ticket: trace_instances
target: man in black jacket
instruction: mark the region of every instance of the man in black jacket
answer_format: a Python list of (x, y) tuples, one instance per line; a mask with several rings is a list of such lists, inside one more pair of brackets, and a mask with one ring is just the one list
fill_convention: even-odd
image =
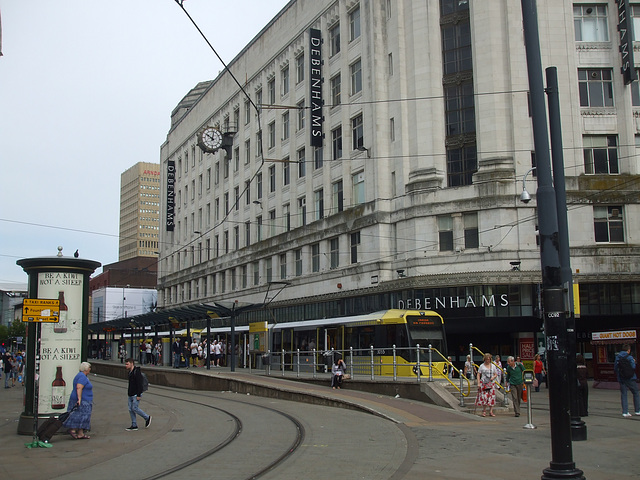
[(126, 428), (127, 431), (134, 431), (138, 430), (136, 418), (136, 414), (141, 416), (145, 421), (145, 428), (149, 428), (152, 417), (139, 408), (139, 404), (143, 391), (143, 379), (139, 367), (135, 367), (135, 362), (133, 358), (126, 358), (125, 367), (128, 372), (128, 407), (132, 423), (130, 427)]

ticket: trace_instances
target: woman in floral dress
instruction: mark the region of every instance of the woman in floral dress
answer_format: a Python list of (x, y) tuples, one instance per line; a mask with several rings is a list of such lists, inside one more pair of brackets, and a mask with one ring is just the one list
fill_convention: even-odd
[(481, 416), (486, 417), (486, 410), (489, 406), (489, 416), (495, 416), (493, 409), (495, 405), (496, 394), (495, 391), (495, 381), (498, 375), (498, 369), (492, 362), (492, 355), (486, 352), (483, 363), (478, 369), (477, 379), (478, 387), (478, 393), (476, 399), (476, 405), (481, 405), (483, 408)]

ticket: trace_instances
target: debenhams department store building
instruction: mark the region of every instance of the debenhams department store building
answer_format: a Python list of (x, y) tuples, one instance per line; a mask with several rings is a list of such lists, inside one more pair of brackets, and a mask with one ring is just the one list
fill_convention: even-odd
[[(172, 112), (171, 128), (161, 150), (165, 216), (160, 238), (159, 307), (227, 301), (269, 303), (269, 309), (239, 318), (240, 323), (261, 320), (283, 322), (361, 314), (388, 308), (436, 309), (445, 319), (451, 353), (470, 342), (494, 353), (512, 353), (524, 338), (534, 346), (541, 341), (540, 294), (540, 259), (537, 240), (534, 157), (520, 2), (356, 0), (292, 0), (228, 65), (244, 92), (227, 72), (195, 86)], [(573, 279), (580, 284), (581, 317), (577, 321), (580, 348), (589, 350), (589, 332), (637, 326), (640, 309), (638, 222), (640, 103), (637, 81), (626, 86), (621, 71), (616, 4), (613, 0), (576, 4), (554, 0), (538, 0), (543, 67), (558, 66)], [(534, 199), (528, 204), (520, 203), (523, 181)]]

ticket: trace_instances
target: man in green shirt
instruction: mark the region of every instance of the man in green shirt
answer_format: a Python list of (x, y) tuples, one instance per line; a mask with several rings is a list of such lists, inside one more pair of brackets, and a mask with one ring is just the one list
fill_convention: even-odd
[(510, 391), (515, 413), (515, 417), (520, 417), (520, 402), (523, 390), (523, 373), (525, 369), (521, 363), (516, 363), (513, 356), (508, 356), (508, 364), (506, 368), (506, 375), (507, 381), (510, 387)]

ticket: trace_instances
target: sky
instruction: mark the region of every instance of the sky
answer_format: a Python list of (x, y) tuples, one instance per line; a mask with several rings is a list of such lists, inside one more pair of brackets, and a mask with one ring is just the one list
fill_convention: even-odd
[[(16, 263), (18, 259), (57, 255), (57, 246), (64, 246), (63, 255), (70, 256), (78, 249), (80, 257), (108, 264), (118, 261), (120, 175), (139, 161), (159, 163), (161, 146), (169, 130), (171, 111), (197, 82), (214, 79), (223, 67), (175, 0), (0, 0), (2, 28), (2, 54), (0, 62), (0, 175), (3, 180), (0, 189), (0, 283), (27, 283), (27, 275)], [(184, 0), (183, 6), (207, 37), (222, 59), (228, 63), (290, 0)]]

